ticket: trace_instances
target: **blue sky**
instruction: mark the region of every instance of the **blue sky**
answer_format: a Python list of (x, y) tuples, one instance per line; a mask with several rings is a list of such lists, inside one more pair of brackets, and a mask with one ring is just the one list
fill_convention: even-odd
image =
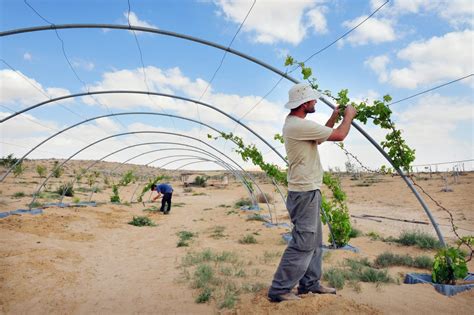
[[(78, 77), (72, 71), (62, 51), (61, 43), (53, 30), (0, 37), (1, 53), (0, 72), (1, 78), (0, 117), (53, 97), (88, 91), (127, 89), (152, 91), (199, 99), (239, 118), (261, 100), (279, 80), (279, 76), (255, 64), (228, 53), (213, 81), (209, 82), (220, 63), (224, 51), (168, 36), (136, 32), (139, 48), (132, 33), (125, 30), (69, 29), (58, 31), (68, 58)], [(389, 93), (395, 101), (473, 73), (474, 22), (474, 4), (468, 0), (409, 1), (395, 0), (387, 3), (372, 17), (351, 33), (308, 61), (322, 89), (335, 93), (346, 87), (354, 100), (373, 100)], [(309, 0), (303, 1), (257, 0), (231, 47), (284, 71), (284, 60), (287, 53), (299, 60), (304, 60), (339, 37), (380, 7), (385, 1), (342, 0), (338, 1)], [(259, 140), (223, 116), (192, 103), (163, 98), (131, 95), (110, 95), (91, 98), (76, 98), (35, 109), (0, 125), (1, 137), (0, 150), (2, 156), (11, 153), (20, 156), (49, 135), (81, 120), (110, 112), (149, 111), (173, 114), (201, 121), (226, 132), (234, 131), (250, 143), (255, 143), (264, 153), (270, 150)], [(414, 164), (473, 159), (474, 81), (472, 77), (393, 105), (394, 120), (403, 131), (409, 145), (416, 149), (417, 158)], [(151, 1), (130, 0), (130, 23), (185, 34), (228, 46), (254, 1), (209, 0)], [(74, 129), (40, 147), (31, 158), (67, 157), (87, 144), (105, 136), (129, 131), (152, 130), (180, 133), (208, 141), (206, 137), (208, 130), (195, 124), (165, 117), (135, 115), (101, 119)], [(74, 1), (47, 1), (27, 0), (43, 18), (54, 24), (128, 24), (128, 0)], [(280, 131), (286, 112), (283, 108), (291, 83), (284, 79), (243, 121), (272, 144), (284, 155), (284, 150), (272, 137)], [(1, 0), (1, 31), (48, 24), (23, 1)], [(156, 134), (114, 138), (78, 155), (77, 159), (97, 159), (112, 151), (133, 143), (153, 141), (197, 142), (179, 137)], [(346, 148), (361, 159), (366, 165), (374, 168), (386, 163), (367, 141), (354, 128), (345, 143)], [(344, 165), (348, 158), (335, 146), (327, 142), (321, 146), (322, 163), (326, 168)], [(122, 161), (128, 157), (163, 145), (155, 145), (123, 152), (106, 159), (112, 161)], [(307, 117), (324, 124), (331, 111), (320, 101), (316, 114)], [(210, 141), (213, 146), (238, 160), (229, 143)], [(385, 133), (369, 124), (364, 127), (380, 143)], [(134, 163), (146, 163), (165, 153), (135, 159)], [(273, 152), (265, 154), (266, 160), (283, 165)], [(203, 163), (190, 168), (211, 168), (215, 165)], [(144, 70), (140, 58), (139, 47), (142, 52)], [(471, 162), (464, 165), (472, 169)]]

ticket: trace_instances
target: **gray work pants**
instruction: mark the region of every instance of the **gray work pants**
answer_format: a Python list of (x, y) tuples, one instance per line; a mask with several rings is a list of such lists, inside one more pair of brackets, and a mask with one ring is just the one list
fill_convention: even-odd
[(304, 192), (289, 192), (287, 200), (287, 208), (294, 226), (292, 233), (292, 238), (283, 255), (273, 280), (269, 291), (269, 295), (278, 295), (290, 292), (295, 285), (299, 282), (299, 286), (304, 289), (310, 289), (317, 288), (321, 277), (322, 257), (322, 228), (320, 218), (321, 194), (319, 190)]

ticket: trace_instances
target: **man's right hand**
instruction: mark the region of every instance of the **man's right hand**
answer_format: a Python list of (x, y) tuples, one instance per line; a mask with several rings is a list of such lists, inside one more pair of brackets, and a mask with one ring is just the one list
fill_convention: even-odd
[(349, 105), (345, 108), (344, 117), (352, 120), (356, 115), (357, 114), (357, 110), (351, 105)]

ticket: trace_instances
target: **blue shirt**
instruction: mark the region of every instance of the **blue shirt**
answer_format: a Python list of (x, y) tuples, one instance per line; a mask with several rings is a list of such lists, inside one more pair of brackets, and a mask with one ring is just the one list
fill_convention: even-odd
[(171, 185), (165, 184), (161, 184), (157, 186), (156, 186), (155, 190), (158, 192), (163, 193), (161, 194), (168, 193), (172, 193), (173, 191), (173, 187), (172, 189)]

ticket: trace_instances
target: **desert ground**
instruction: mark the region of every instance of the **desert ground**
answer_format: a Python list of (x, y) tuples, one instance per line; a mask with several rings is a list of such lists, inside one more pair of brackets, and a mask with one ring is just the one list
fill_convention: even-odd
[[(257, 183), (271, 198), (271, 204), (260, 203), (261, 211), (242, 210), (234, 204), (248, 195), (242, 184), (230, 176), (228, 186), (215, 181), (206, 187), (183, 187), (178, 172), (169, 172), (174, 189), (172, 210), (168, 216), (153, 210), (161, 204), (149, 202), (149, 194), (145, 194), (144, 203), (129, 202), (134, 190), (144, 186), (143, 180), (119, 189), (122, 204), (110, 203), (111, 183), (119, 181), (120, 175), (111, 176), (105, 184), (103, 174), (90, 187), (84, 177), (76, 184), (74, 197), (65, 197), (67, 203), (89, 200), (92, 186), (100, 190), (91, 197), (98, 206), (45, 207), (42, 214), (11, 215), (0, 219), (0, 313), (8, 314), (288, 314), (471, 314), (474, 307), (474, 289), (449, 297), (440, 294), (429, 284), (403, 285), (404, 274), (411, 272), (430, 273), (427, 269), (399, 266), (385, 268), (393, 281), (387, 283), (349, 282), (333, 296), (307, 294), (299, 301), (271, 303), (266, 299), (266, 292), (285, 246), (282, 235), (290, 230), (285, 225), (267, 226), (261, 221), (247, 219), (255, 213), (268, 216), (270, 210), (274, 224), (289, 222), (282, 198), (262, 176), (257, 176)], [(435, 251), (383, 241), (387, 236), (398, 237), (402, 231), (420, 231), (436, 236), (432, 225), (399, 220), (429, 221), (423, 210), (399, 176), (363, 174), (356, 178), (349, 174), (339, 174), (342, 186), (347, 193), (351, 224), (363, 234), (350, 240), (350, 244), (359, 249), (359, 253), (345, 250), (329, 250), (324, 257), (324, 270), (341, 266), (345, 260), (367, 258), (370, 262), (383, 252), (416, 256), (427, 255), (433, 258)], [(474, 173), (465, 173), (456, 178), (446, 174), (417, 174), (417, 182), (433, 197), (452, 212), (460, 235), (474, 235)], [(36, 165), (44, 165), (50, 171), (54, 161), (35, 160), (25, 162), (26, 171), (18, 176), (9, 175), (0, 185), (0, 212), (27, 208), (32, 195), (43, 180), (35, 171)], [(76, 171), (89, 165), (92, 161), (71, 161), (61, 177), (49, 180), (38, 200), (38, 207), (58, 200), (54, 192), (60, 184), (72, 180)], [(454, 244), (455, 240), (447, 214), (423, 194), (448, 243)], [(157, 226), (138, 227), (128, 224), (134, 216), (148, 216)], [(132, 169), (138, 174), (159, 174), (157, 169), (126, 165), (120, 172)], [(205, 269), (212, 274), (206, 278), (209, 283), (201, 285), (196, 277)], [(119, 164), (102, 162), (94, 170), (111, 169)], [(194, 235), (179, 247), (180, 232)], [(328, 228), (324, 226), (324, 242), (328, 244)], [(474, 272), (474, 261), (468, 263), (469, 271)], [(210, 289), (207, 296), (203, 290), (207, 284)], [(447, 184), (452, 192), (442, 192)], [(243, 241), (245, 237), (253, 239), (255, 243)], [(195, 302), (202, 296), (203, 303)]]

